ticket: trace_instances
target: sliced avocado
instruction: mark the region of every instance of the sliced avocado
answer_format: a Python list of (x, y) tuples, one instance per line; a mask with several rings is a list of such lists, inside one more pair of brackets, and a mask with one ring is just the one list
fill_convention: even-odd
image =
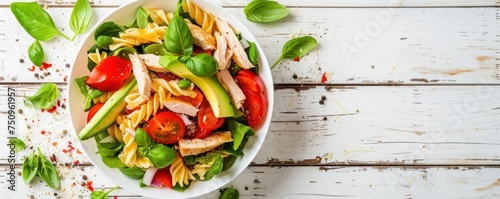
[(109, 127), (115, 122), (116, 118), (120, 112), (122, 112), (126, 105), (124, 99), (128, 94), (135, 86), (137, 82), (136, 82), (135, 78), (131, 78), (125, 82), (125, 84), (110, 97), (103, 106), (86, 125), (80, 132), (78, 135), (79, 139), (84, 140), (88, 139), (98, 134)]
[(201, 89), (202, 93), (204, 94), (212, 108), (214, 112), (214, 114), (217, 118), (228, 117), (235, 117), (235, 112), (229, 96), (222, 86), (219, 82), (214, 75), (209, 76), (205, 77), (199, 77), (190, 72), (185, 63), (183, 63), (177, 60), (170, 60), (165, 63), (160, 60), (160, 64), (166, 68), (172, 73), (182, 78), (188, 79)]

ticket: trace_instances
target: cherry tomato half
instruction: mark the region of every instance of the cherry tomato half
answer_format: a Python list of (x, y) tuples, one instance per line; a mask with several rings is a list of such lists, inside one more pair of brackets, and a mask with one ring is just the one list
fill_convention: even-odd
[(87, 118), (87, 123), (92, 119), (97, 112), (101, 109), (104, 104), (105, 103), (98, 103), (94, 105), (89, 111)]
[(164, 185), (162, 186), (166, 186), (170, 188), (173, 188), (172, 181), (172, 176), (170, 172), (170, 166), (168, 166), (168, 167), (160, 169), (157, 170), (153, 178), (159, 181)]
[(153, 140), (159, 143), (166, 144), (171, 144), (176, 143), (184, 136), (186, 129), (185, 125), (182, 119), (176, 114), (172, 112), (168, 111), (164, 111), (159, 113), (148, 121), (146, 128), (147, 132)]
[(122, 85), (126, 79), (130, 76), (132, 67), (132, 63), (128, 60), (124, 58), (117, 56), (110, 56), (101, 61), (91, 72), (85, 81), (85, 83), (91, 87), (102, 91), (109, 92), (118, 90)]
[(195, 131), (194, 136), (194, 138), (202, 139), (208, 136), (213, 130), (210, 130), (204, 129), (198, 126)]
[(174, 98), (181, 100), (187, 102), (196, 107), (199, 107), (204, 99), (204, 97), (200, 90), (197, 88), (195, 88), (192, 90), (197, 92), (197, 95), (193, 98), (192, 98), (188, 96), (180, 96)]
[(201, 129), (210, 130), (214, 130), (218, 128), (223, 124), (225, 119), (223, 118), (217, 118), (214, 114), (212, 107), (210, 105), (207, 100), (204, 100), (201, 104), (200, 108), (198, 112), (198, 125)]
[(264, 84), (260, 77), (250, 70), (245, 69), (241, 69), (234, 78), (237, 80), (237, 83), (240, 88), (246, 88), (252, 90), (250, 91), (258, 92), (262, 92), (262, 94), (265, 90)]
[(254, 128), (258, 126), (261, 122), (262, 121), (267, 110), (267, 101), (263, 93), (251, 91), (250, 89), (245, 88), (241, 88), (246, 98), (245, 102), (243, 103), (244, 111), (244, 115), (248, 121), (250, 127)]

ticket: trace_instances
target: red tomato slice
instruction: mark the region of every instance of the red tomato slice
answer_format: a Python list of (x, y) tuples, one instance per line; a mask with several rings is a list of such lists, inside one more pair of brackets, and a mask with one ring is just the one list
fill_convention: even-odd
[(104, 104), (105, 103), (98, 103), (94, 105), (89, 111), (87, 118), (87, 123), (92, 119), (97, 112), (101, 109)]
[(116, 91), (121, 87), (123, 83), (129, 76), (131, 74), (132, 64), (129, 60), (118, 56), (110, 56), (101, 61), (91, 72), (85, 81), (86, 84), (95, 89), (107, 92)]
[(196, 97), (192, 98), (188, 96), (180, 96), (174, 98), (187, 102), (196, 107), (199, 107), (204, 99), (204, 97), (200, 90), (196, 88), (195, 88), (192, 90), (197, 92), (197, 93)]
[(262, 92), (262, 94), (265, 90), (264, 84), (260, 77), (250, 70), (245, 69), (241, 69), (243, 70), (238, 71), (237, 75), (234, 77), (237, 81), (237, 83), (240, 87), (241, 88), (246, 88), (252, 90), (250, 91), (258, 92)]
[(168, 72), (157, 72), (156, 75), (157, 73), (158, 77), (163, 79), (167, 81), (173, 80), (177, 80), (181, 78), (177, 76), (172, 73)]
[(209, 130), (199, 127), (197, 128), (196, 129), (194, 134), (194, 138), (202, 139), (208, 136), (213, 130)]
[(264, 95), (264, 93), (251, 91), (251, 90), (246, 88), (242, 88), (242, 90), (246, 98), (245, 102), (243, 103), (244, 111), (244, 115), (248, 121), (250, 127), (254, 128), (260, 125), (261, 121), (262, 121), (267, 110), (267, 100)]
[(213, 110), (207, 100), (204, 100), (202, 103), (198, 112), (198, 126), (203, 129), (208, 130), (213, 130), (219, 128), (223, 124), (225, 119), (223, 118), (219, 118), (215, 117)]
[(158, 180), (158, 181), (162, 182), (163, 186), (166, 186), (170, 188), (173, 188), (172, 180), (172, 176), (170, 172), (170, 166), (167, 167), (162, 169), (158, 169), (153, 178), (154, 179)]
[(172, 112), (168, 111), (164, 111), (159, 113), (148, 121), (146, 128), (147, 133), (149, 134), (152, 139), (159, 143), (166, 144), (171, 144), (176, 143), (184, 136), (186, 129), (185, 125), (182, 119), (176, 114)]

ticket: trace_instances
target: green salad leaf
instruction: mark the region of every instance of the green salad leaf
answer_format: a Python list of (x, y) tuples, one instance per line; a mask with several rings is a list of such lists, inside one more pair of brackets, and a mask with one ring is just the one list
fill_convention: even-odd
[(215, 59), (215, 58), (205, 53), (200, 53), (188, 59), (186, 63), (188, 69), (195, 75), (199, 77), (205, 77), (213, 75), (217, 72), (219, 67), (218, 63)]
[(36, 2), (14, 2), (10, 4), (11, 13), (12, 12), (17, 20), (26, 31), (30, 35), (37, 40), (42, 41), (47, 41), (53, 38), (58, 35), (66, 39), (70, 40), (70, 38), (57, 29), (53, 20), (49, 14)]
[(92, 19), (93, 11), (88, 0), (77, 0), (74, 6), (73, 10), (71, 14), (69, 25), (72, 30), (75, 34), (71, 40), (75, 40), (76, 36), (86, 31), (89, 27), (91, 23)]
[(267, 23), (277, 21), (288, 16), (290, 12), (288, 8), (275, 1), (267, 0), (253, 0), (245, 6), (244, 11), (246, 18), (250, 21), (258, 23)]
[(170, 21), (170, 23), (166, 30), (164, 43), (168, 51), (178, 54), (186, 56), (192, 55), (193, 51), (193, 38), (191, 33), (186, 23), (182, 17), (178, 16), (174, 16)]
[(60, 185), (60, 179), (58, 174), (57, 171), (54, 166), (41, 152), (39, 148), (37, 148), (38, 152), (39, 164), (38, 172), (37, 172), (39, 177), (50, 187), (54, 189), (59, 189)]
[(27, 96), (25, 101), (32, 105), (34, 108), (41, 109), (47, 109), (53, 107), (56, 102), (59, 96), (59, 90), (55, 84), (53, 83), (44, 83), (39, 89), (33, 96)]
[(284, 59), (293, 59), (298, 58), (300, 59), (310, 51), (317, 46), (317, 41), (314, 37), (310, 36), (301, 36), (303, 37), (299, 37), (292, 39), (285, 43), (283, 47), (281, 56), (278, 59), (272, 66), (271, 69), (272, 69)]
[(138, 167), (133, 167), (131, 168), (127, 167), (119, 168), (119, 170), (125, 175), (130, 178), (135, 179), (142, 179), (145, 173), (145, 171)]
[(81, 93), (85, 96), (84, 105), (84, 110), (87, 111), (92, 107), (92, 100), (97, 98), (103, 95), (105, 92), (95, 89), (90, 88), (85, 82), (87, 76), (82, 76), (84, 77), (76, 78), (75, 81), (79, 87)]
[(145, 147), (150, 145), (154, 143), (154, 142), (150, 136), (148, 135), (146, 131), (141, 128), (137, 128), (136, 130), (136, 134), (135, 135), (134, 140), (137, 144), (138, 146)]
[(239, 194), (238, 190), (232, 187), (229, 187), (224, 189), (219, 197), (219, 199), (237, 199), (239, 198)]
[(118, 186), (111, 189), (107, 191), (108, 192), (94, 190), (94, 192), (93, 190), (90, 196), (91, 199), (107, 199), (108, 195), (113, 191), (119, 188)]
[(166, 146), (162, 144), (153, 144), (152, 146), (146, 154), (146, 158), (147, 156), (156, 168), (161, 169), (166, 167), (173, 163), (175, 159), (176, 155), (176, 151), (172, 148)]
[(32, 154), (26, 157), (23, 162), (22, 169), (22, 175), (23, 179), (26, 184), (29, 184), (37, 174), (39, 166), (39, 159), (34, 152)]
[(11, 138), (10, 140), (9, 138), (8, 145), (14, 145), (14, 151), (19, 152), (25, 149), (26, 146), (24, 142), (23, 141), (23, 140), (16, 138)]
[(233, 150), (237, 150), (240, 146), (246, 135), (248, 135), (250, 136), (255, 134), (251, 127), (245, 125), (240, 123), (233, 120), (229, 121), (229, 130), (232, 134), (233, 140)]
[(138, 28), (143, 29), (147, 27), (148, 23), (148, 13), (144, 8), (140, 7), (137, 9), (136, 16), (136, 21)]
[(44, 59), (44, 52), (42, 47), (39, 41), (37, 40), (35, 40), (32, 45), (29, 46), (28, 51), (29, 58), (34, 65), (38, 67), (42, 66)]

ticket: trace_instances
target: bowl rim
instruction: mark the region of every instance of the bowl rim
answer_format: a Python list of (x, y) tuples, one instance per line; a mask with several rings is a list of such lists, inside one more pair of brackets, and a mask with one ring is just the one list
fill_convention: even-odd
[[(91, 153), (86, 147), (91, 142), (95, 149), (95, 142), (91, 140), (81, 140), (77, 138), (79, 146), (81, 147), (83, 152), (98, 171), (106, 177), (110, 181), (127, 190), (143, 196), (154, 198), (159, 198), (168, 193), (177, 198), (188, 198), (200, 196), (214, 191), (224, 186), (232, 181), (246, 169), (256, 156), (262, 146), (269, 129), (274, 105), (274, 88), (272, 76), (268, 61), (261, 46), (248, 28), (243, 23), (227, 10), (220, 6), (208, 0), (190, 0), (194, 3), (205, 9), (208, 7), (215, 10), (207, 10), (218, 17), (225, 20), (233, 27), (241, 32), (242, 37), (256, 44), (259, 56), (259, 75), (262, 79), (266, 87), (266, 91), (265, 95), (268, 100), (268, 109), (263, 123), (255, 129), (256, 135), (251, 137), (248, 144), (244, 149), (245, 155), (238, 158), (236, 163), (228, 170), (214, 177), (214, 179), (207, 181), (197, 181), (196, 184), (207, 184), (205, 189), (193, 191), (196, 187), (191, 187), (184, 192), (179, 192), (171, 189), (145, 188), (140, 188), (137, 183), (127, 184), (114, 176), (104, 170), (113, 170), (119, 172), (117, 168), (110, 168), (103, 164), (101, 158), (96, 159), (96, 155)], [(90, 43), (95, 44), (93, 36), (96, 29), (103, 23), (108, 21), (116, 15), (128, 10), (129, 13), (124, 15), (132, 15), (132, 11), (141, 6), (145, 6), (154, 5), (160, 3), (171, 2), (175, 5), (178, 0), (138, 0), (129, 2), (118, 7), (99, 20), (89, 31), (78, 47), (70, 73), (69, 77), (68, 88), (66, 94), (69, 106), (68, 110), (71, 126), (76, 135), (83, 126), (77, 126), (75, 117), (80, 118), (79, 121), (83, 120), (81, 113), (83, 109), (77, 110), (72, 108), (74, 103), (72, 103), (75, 93), (81, 98), (81, 94), (74, 80), (82, 75), (77, 72), (77, 66), (83, 67), (88, 72), (85, 64), (78, 64), (79, 58), (84, 51), (86, 56), (87, 49), (83, 49)], [(127, 177), (126, 178), (133, 181), (138, 181)]]

